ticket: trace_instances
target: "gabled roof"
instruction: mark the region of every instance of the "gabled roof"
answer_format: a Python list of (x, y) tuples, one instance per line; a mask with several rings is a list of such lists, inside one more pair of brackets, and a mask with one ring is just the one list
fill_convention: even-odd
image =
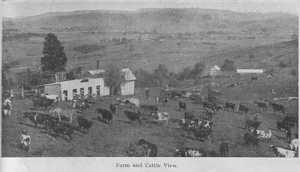
[(131, 81), (136, 80), (136, 78), (132, 71), (128, 68), (124, 68), (121, 70), (123, 77), (124, 75), (124, 79), (127, 81)]
[(101, 74), (105, 72), (105, 70), (101, 69), (97, 69), (95, 70), (89, 70), (88, 73), (92, 75), (94, 75)]

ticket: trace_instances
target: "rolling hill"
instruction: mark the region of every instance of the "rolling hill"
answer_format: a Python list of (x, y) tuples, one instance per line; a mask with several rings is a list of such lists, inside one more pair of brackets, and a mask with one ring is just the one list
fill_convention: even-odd
[(3, 22), (4, 34), (3, 40), (4, 62), (15, 62), (15, 69), (22, 69), (27, 67), (36, 68), (39, 66), (44, 38), (45, 34), (51, 32), (55, 33), (63, 44), (68, 58), (68, 68), (72, 68), (76, 66), (82, 66), (88, 69), (95, 68), (95, 61), (100, 60), (100, 67), (104, 67), (111, 63), (115, 63), (135, 69), (142, 68), (148, 70), (153, 70), (160, 63), (166, 64), (171, 70), (177, 72), (187, 66), (191, 66), (196, 62), (226, 52), (238, 52), (245, 48), (262, 46), (290, 40), (292, 34), (297, 33), (298, 29), (298, 17), (292, 15), (280, 13), (270, 13), (266, 14), (256, 13), (239, 13), (230, 11), (218, 10), (192, 9), (144, 9), (132, 12), (124, 11), (104, 11), (100, 10), (92, 11), (81, 11), (50, 13), (43, 14), (36, 16), (12, 19), (7, 17)]

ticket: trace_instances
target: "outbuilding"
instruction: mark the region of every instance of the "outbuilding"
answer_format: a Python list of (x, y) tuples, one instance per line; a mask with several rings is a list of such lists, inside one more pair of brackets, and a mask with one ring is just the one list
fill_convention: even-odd
[(85, 96), (89, 95), (92, 96), (105, 96), (109, 95), (109, 89), (104, 83), (104, 79), (102, 78), (87, 78), (83, 79), (78, 79), (59, 82), (48, 84), (43, 85), (43, 94), (50, 98), (58, 98), (63, 101), (72, 100), (76, 95)]
[(121, 70), (121, 74), (124, 80), (122, 82), (120, 86), (120, 91), (121, 95), (134, 95), (135, 93), (135, 82), (136, 78), (132, 71), (128, 68), (124, 68)]

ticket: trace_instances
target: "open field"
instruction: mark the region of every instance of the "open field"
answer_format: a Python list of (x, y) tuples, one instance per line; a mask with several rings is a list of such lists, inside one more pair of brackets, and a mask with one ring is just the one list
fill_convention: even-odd
[[(131, 142), (135, 142), (139, 139), (143, 138), (157, 145), (158, 149), (158, 155), (163, 157), (174, 156), (174, 152), (176, 148), (185, 146), (186, 147), (202, 148), (206, 150), (213, 150), (218, 152), (220, 143), (226, 141), (230, 142), (229, 155), (235, 157), (272, 157), (276, 155), (269, 148), (270, 144), (286, 147), (288, 146), (284, 133), (276, 128), (276, 122), (285, 116), (279, 113), (275, 113), (269, 108), (266, 112), (261, 112), (255, 105), (249, 106), (251, 111), (247, 114), (243, 114), (224, 111), (218, 111), (213, 117), (214, 124), (211, 138), (202, 142), (194, 138), (192, 134), (183, 130), (178, 123), (178, 119), (183, 119), (183, 112), (178, 112), (178, 100), (172, 100), (165, 106), (159, 104), (159, 111), (168, 112), (171, 118), (168, 125), (161, 123), (155, 123), (145, 120), (140, 124), (136, 122), (130, 122), (123, 113), (124, 107), (118, 110), (118, 115), (115, 115), (111, 125), (104, 124), (96, 119), (97, 115), (94, 110), (99, 107), (108, 109), (109, 105), (116, 98), (110, 97), (100, 99), (99, 101), (81, 114), (94, 122), (87, 135), (76, 131), (71, 142), (59, 137), (55, 138), (45, 133), (40, 129), (34, 128), (30, 122), (25, 120), (21, 117), (21, 113), (29, 109), (32, 105), (30, 99), (21, 100), (17, 100), (13, 103), (15, 107), (12, 118), (3, 118), (3, 146), (2, 148), (3, 156), (126, 156), (126, 150)], [(264, 78), (258, 78), (262, 80), (251, 83), (254, 88), (248, 89), (247, 87), (223, 88), (221, 99), (240, 101), (251, 105), (251, 102), (260, 98), (271, 99), (274, 97), (289, 96), (297, 96), (297, 87), (296, 83), (290, 84), (291, 88), (282, 93), (280, 92), (276, 95), (269, 94), (270, 90), (268, 86), (263, 86), (256, 83), (262, 82)], [(260, 141), (259, 146), (244, 145), (243, 134), (247, 132), (244, 128), (245, 120), (251, 118), (256, 112), (260, 112), (259, 119), (262, 123), (259, 129), (267, 131), (271, 128), (273, 136), (270, 142)], [(22, 129), (27, 129), (32, 137), (31, 151), (27, 153), (19, 149), (16, 145), (16, 138)], [(154, 104), (154, 96), (159, 95), (159, 88), (152, 88), (150, 94), (152, 99), (146, 100), (144, 96), (143, 91), (139, 89), (135, 97), (139, 98), (143, 104)], [(286, 107), (288, 115), (298, 115), (298, 101), (291, 101), (289, 102), (281, 102)], [(203, 110), (202, 105), (193, 103), (186, 99), (188, 111), (192, 111), (197, 115), (203, 115)], [(278, 87), (285, 88), (290, 83), (282, 82)], [(292, 130), (294, 134), (298, 131), (297, 127)], [(247, 89), (247, 94), (243, 94), (244, 90)], [(260, 93), (255, 91), (259, 90), (264, 90)], [(244, 79), (243, 83), (248, 84)], [(73, 125), (78, 125), (74, 121)]]

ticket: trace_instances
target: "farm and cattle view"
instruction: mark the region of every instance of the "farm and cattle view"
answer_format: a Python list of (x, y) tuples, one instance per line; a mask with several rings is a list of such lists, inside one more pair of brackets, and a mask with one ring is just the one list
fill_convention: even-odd
[(218, 10), (166, 8), (131, 11), (108, 11), (102, 10), (47, 13), (35, 16), (3, 19), (2, 98), (2, 156), (7, 157), (184, 157), (284, 157), (289, 158), (298, 157), (298, 16), (284, 13), (247, 13)]

